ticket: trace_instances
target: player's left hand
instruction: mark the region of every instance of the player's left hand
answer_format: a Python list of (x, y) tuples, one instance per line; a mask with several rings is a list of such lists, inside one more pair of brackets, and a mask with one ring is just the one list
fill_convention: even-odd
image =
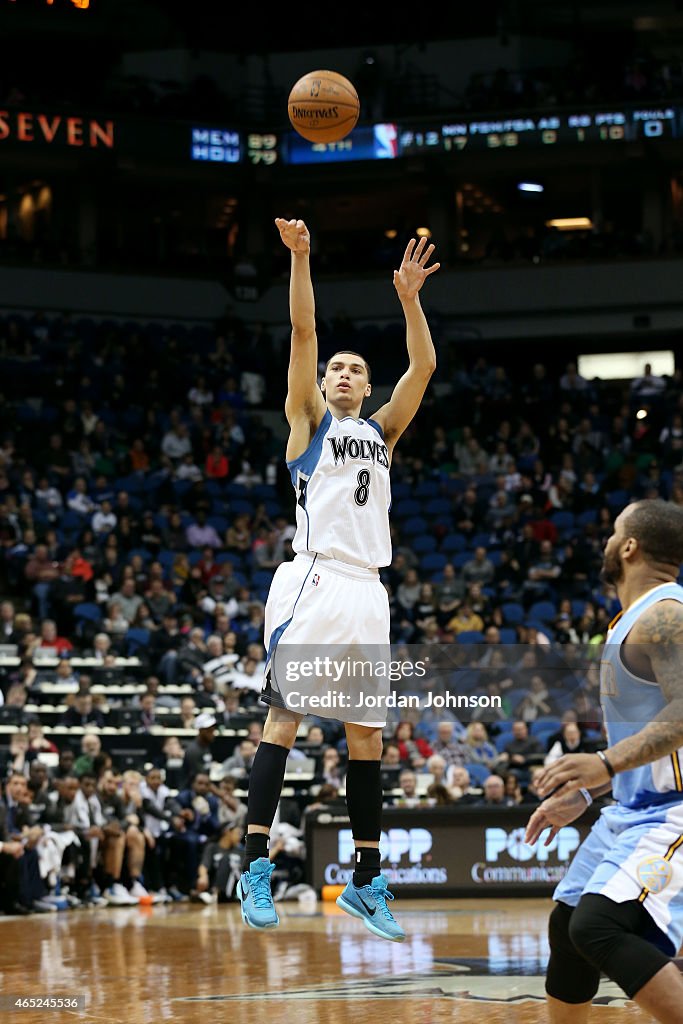
[(536, 787), (540, 796), (545, 797), (554, 792), (565, 794), (577, 791), (582, 788), (590, 789), (599, 787), (610, 781), (609, 773), (603, 761), (595, 754), (568, 754), (562, 756), (556, 761), (545, 769), (537, 778)]
[(427, 277), (440, 268), (440, 262), (428, 267), (427, 264), (435, 250), (435, 245), (430, 243), (427, 247), (427, 240), (423, 237), (417, 242), (413, 237), (408, 244), (399, 270), (394, 271), (393, 282), (401, 301), (415, 298)]

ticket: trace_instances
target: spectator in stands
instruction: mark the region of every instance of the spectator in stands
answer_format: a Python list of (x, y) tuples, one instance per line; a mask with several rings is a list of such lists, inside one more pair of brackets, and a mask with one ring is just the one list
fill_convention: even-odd
[(417, 778), (415, 772), (409, 769), (404, 769), (399, 776), (399, 787), (401, 791), (396, 797), (394, 801), (395, 805), (408, 808), (419, 806), (421, 801), (417, 791)]
[(85, 774), (91, 774), (94, 770), (95, 758), (101, 753), (102, 747), (102, 742), (96, 732), (86, 732), (81, 739), (81, 755), (76, 760), (74, 764), (74, 774), (78, 778)]
[(528, 778), (528, 772), (532, 764), (542, 763), (544, 754), (540, 744), (536, 737), (530, 736), (527, 723), (520, 720), (515, 720), (512, 727), (512, 738), (504, 747), (503, 752), (499, 755), (498, 766), (517, 771), (524, 778)]
[(191, 453), (192, 447), (186, 424), (177, 421), (163, 436), (161, 444), (161, 451), (166, 456), (175, 464), (179, 463), (186, 454)]
[(589, 752), (591, 748), (587, 745), (580, 729), (577, 723), (572, 721), (568, 721), (563, 724), (561, 731), (561, 738), (555, 741), (549, 749), (544, 761), (545, 765), (551, 764), (565, 754), (581, 753)]
[(200, 508), (196, 515), (195, 521), (191, 523), (186, 530), (186, 538), (188, 545), (192, 548), (200, 548), (209, 547), (213, 549), (220, 549), (222, 546), (222, 542), (214, 526), (207, 523), (207, 519), (206, 512)]
[(421, 586), (417, 571), (411, 568), (406, 571), (405, 575), (396, 592), (397, 600), (402, 609), (409, 615), (411, 614), (415, 605), (419, 599)]
[(66, 727), (94, 725), (101, 729), (105, 724), (105, 719), (103, 713), (99, 710), (93, 707), (93, 700), (92, 695), (88, 692), (76, 694), (73, 705), (64, 713), (61, 719), (61, 724)]
[(173, 868), (177, 876), (177, 885), (181, 892), (186, 893), (192, 889), (196, 879), (202, 848), (206, 842), (216, 837), (220, 830), (217, 799), (210, 791), (210, 779), (206, 772), (198, 771), (192, 778), (188, 787), (179, 792), (176, 798), (171, 798), (170, 807), (173, 813), (172, 828), (169, 838)]
[(204, 639), (204, 632), (199, 626), (190, 630), (187, 644), (179, 649), (177, 659), (177, 672), (179, 680), (197, 685), (203, 677), (205, 664), (207, 660), (208, 651)]
[(399, 749), (401, 762), (416, 770), (423, 767), (427, 758), (432, 756), (433, 751), (428, 742), (423, 738), (415, 737), (415, 729), (412, 721), (404, 720), (398, 723), (394, 737)]
[(523, 802), (523, 795), (518, 776), (513, 772), (509, 772), (504, 777), (504, 782), (505, 796), (509, 806), (517, 806)]
[(631, 384), (631, 397), (639, 402), (656, 399), (660, 398), (666, 389), (666, 383), (665, 379), (652, 373), (652, 364), (646, 363), (644, 367), (644, 371), (642, 376), (634, 379)]
[(111, 602), (114, 605), (118, 605), (121, 614), (128, 624), (132, 624), (143, 600), (141, 596), (136, 593), (136, 585), (135, 580), (131, 578), (127, 578), (122, 582), (120, 590), (113, 595)]
[(190, 742), (185, 752), (182, 769), (185, 786), (200, 771), (210, 771), (213, 762), (212, 747), (216, 735), (217, 721), (215, 715), (210, 712), (203, 712), (197, 716), (193, 723), (197, 731), (196, 739)]
[(543, 539), (540, 544), (539, 556), (529, 567), (526, 580), (523, 585), (524, 598), (527, 604), (553, 595), (550, 587), (561, 575), (561, 567), (554, 552), (552, 541)]
[(575, 393), (584, 394), (588, 388), (588, 383), (582, 376), (578, 374), (576, 364), (571, 362), (566, 365), (565, 374), (560, 378), (559, 385), (561, 391), (565, 393)]
[(536, 673), (531, 676), (529, 687), (529, 691), (518, 704), (514, 711), (515, 717), (529, 723), (534, 721), (538, 718), (551, 716), (554, 712), (554, 706), (550, 698), (548, 690), (542, 676)]
[[(121, 779), (109, 769), (103, 775), (99, 785), (99, 796), (105, 823), (103, 827), (102, 856), (103, 897), (113, 906), (137, 905), (140, 895), (148, 895), (140, 880), (145, 852), (145, 839), (139, 824), (137, 815), (129, 813), (121, 793)], [(130, 891), (123, 885), (121, 879), (125, 857), (132, 882)]]
[(447, 770), (446, 779), (448, 788), (454, 800), (460, 805), (470, 805), (478, 802), (481, 795), (481, 790), (474, 789), (471, 784), (471, 778), (469, 772), (465, 766), (453, 764)]
[(320, 772), (320, 778), (324, 784), (332, 785), (338, 790), (341, 788), (344, 775), (339, 751), (334, 747), (328, 747), (323, 754)]
[(214, 792), (218, 800), (218, 818), (220, 825), (230, 824), (242, 828), (246, 825), (247, 807), (234, 793), (237, 786), (237, 781), (233, 776), (227, 775), (220, 780)]
[[(461, 743), (456, 738), (456, 723), (449, 721), (440, 721), (437, 726), (437, 733), (436, 738), (431, 744), (431, 754), (439, 754), (445, 759), (449, 767), (455, 764), (462, 765), (466, 763), (467, 752)], [(463, 727), (458, 724), (460, 732), (464, 733)]]
[(438, 754), (433, 754), (427, 760), (425, 764), (426, 772), (432, 776), (434, 785), (446, 785), (447, 781), (447, 770), (448, 766), (445, 758)]
[(447, 634), (451, 634), (456, 638), (462, 632), (476, 631), (481, 632), (484, 627), (484, 622), (481, 616), (474, 613), (468, 602), (464, 599), (458, 608), (455, 614), (446, 623), (445, 630)]
[(159, 722), (156, 713), (156, 698), (153, 692), (147, 691), (140, 697), (139, 720), (135, 732), (142, 733), (150, 733), (157, 725), (163, 725), (163, 722)]
[(28, 729), (27, 734), (28, 750), (34, 757), (41, 753), (58, 754), (58, 747), (44, 735), (43, 726), (39, 719), (35, 718), (31, 718), (27, 722)]
[(486, 557), (486, 549), (482, 547), (474, 548), (474, 558), (472, 558), (463, 565), (463, 579), (466, 584), (477, 583), (483, 587), (487, 587), (489, 583), (493, 581), (496, 570), (495, 564)]
[(483, 764), (491, 770), (499, 756), (495, 747), (489, 740), (485, 724), (479, 720), (468, 724), (462, 743), (465, 749), (466, 763)]
[(40, 628), (40, 641), (37, 647), (53, 649), (58, 654), (75, 649), (73, 643), (65, 637), (58, 636), (56, 623), (50, 618), (45, 618)]
[(478, 802), (480, 805), (490, 807), (506, 807), (511, 806), (511, 802), (510, 798), (506, 796), (504, 779), (501, 776), (492, 774), (485, 779), (483, 789), (483, 793)]
[(257, 747), (253, 740), (245, 738), (240, 743), (235, 752), (222, 763), (222, 770), (224, 775), (230, 775), (241, 781), (246, 781), (251, 770)]

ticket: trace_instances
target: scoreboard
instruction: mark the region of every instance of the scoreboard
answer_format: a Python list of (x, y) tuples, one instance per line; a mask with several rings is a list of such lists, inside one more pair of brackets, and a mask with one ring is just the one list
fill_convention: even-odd
[(608, 109), (601, 111), (578, 111), (571, 113), (531, 115), (484, 119), (480, 118), (464, 119), (422, 129), (410, 127), (401, 128), (399, 134), (399, 155), (411, 155), (427, 151), (453, 153), (468, 151), (540, 147), (593, 143), (683, 138), (681, 108), (665, 107), (656, 109)]

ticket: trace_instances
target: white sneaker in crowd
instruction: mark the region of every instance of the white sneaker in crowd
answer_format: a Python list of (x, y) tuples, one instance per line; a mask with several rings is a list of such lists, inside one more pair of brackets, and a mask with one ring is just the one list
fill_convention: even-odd
[(109, 904), (115, 906), (131, 906), (138, 904), (138, 899), (132, 896), (124, 886), (120, 883), (115, 883), (107, 890), (105, 890), (103, 894)]

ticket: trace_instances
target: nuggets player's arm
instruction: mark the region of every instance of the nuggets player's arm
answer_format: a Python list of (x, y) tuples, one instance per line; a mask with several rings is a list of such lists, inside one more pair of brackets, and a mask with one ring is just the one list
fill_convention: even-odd
[(628, 646), (636, 645), (640, 657), (648, 660), (654, 677), (668, 703), (657, 716), (635, 735), (620, 741), (606, 752), (616, 772), (643, 766), (671, 754), (683, 745), (683, 604), (677, 601), (663, 600), (650, 607), (638, 620), (628, 639)]
[(317, 384), (317, 368), (318, 350), (315, 326), (315, 305), (310, 269), (310, 235), (304, 221), (278, 218), (275, 222), (283, 242), (291, 251), (290, 295), (290, 315), (292, 328), (290, 358), (288, 372), (288, 390), (285, 405), (285, 413), (290, 429), (286, 457), (289, 462), (301, 455), (307, 448), (325, 413), (326, 405)]
[(406, 249), (400, 269), (394, 272), (393, 282), (402, 305), (406, 323), (406, 336), (410, 367), (398, 382), (388, 403), (381, 407), (372, 417), (383, 430), (385, 441), (390, 451), (413, 419), (420, 405), (430, 379), (436, 367), (436, 355), (428, 324), (419, 300), (419, 292), (427, 277), (439, 269), (440, 264), (427, 265), (435, 249), (433, 244), (427, 245), (425, 237), (416, 244), (415, 238), (411, 240)]
[[(654, 719), (632, 736), (619, 741), (604, 751), (616, 773), (640, 767), (672, 754), (683, 746), (683, 603), (663, 599), (643, 613), (629, 634), (627, 645), (630, 653), (629, 664), (643, 678), (651, 677), (658, 684), (667, 703)], [(563, 795), (584, 786), (592, 791), (609, 783), (607, 766), (593, 754), (566, 754), (542, 771), (537, 780), (538, 791), (543, 797), (558, 792)]]

